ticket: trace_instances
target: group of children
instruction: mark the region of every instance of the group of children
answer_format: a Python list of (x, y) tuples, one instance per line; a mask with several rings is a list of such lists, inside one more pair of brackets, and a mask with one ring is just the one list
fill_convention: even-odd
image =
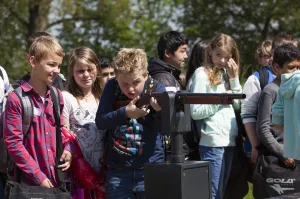
[[(59, 43), (48, 34), (36, 34), (28, 49), (27, 59), (32, 68), (31, 72), (22, 78), (18, 84), (31, 99), (34, 115), (28, 132), (22, 131), (23, 108), (19, 99), (14, 92), (9, 93), (4, 113), (4, 141), (11, 159), (22, 172), (22, 182), (31, 185), (38, 185), (50, 188), (58, 185), (56, 168), (69, 172), (72, 186), (71, 194), (74, 199), (91, 198), (105, 198), (109, 199), (128, 198), (145, 198), (144, 175), (144, 163), (160, 163), (165, 161), (165, 138), (159, 134), (161, 127), (161, 108), (157, 99), (152, 97), (148, 105), (139, 106), (138, 101), (143, 95), (152, 92), (174, 91), (179, 92), (184, 88), (193, 93), (246, 93), (246, 100), (234, 100), (233, 105), (210, 105), (196, 104), (190, 105), (191, 116), (201, 137), (195, 149), (186, 135), (183, 148), (187, 159), (197, 159), (210, 162), (212, 170), (212, 199), (223, 199), (229, 177), (239, 128), (236, 118), (236, 111), (242, 108), (242, 118), (251, 146), (251, 159), (254, 164), (258, 157), (258, 147), (262, 144), (272, 153), (280, 158), (287, 167), (294, 168), (296, 164), (294, 159), (300, 159), (296, 150), (298, 146), (298, 126), (289, 124), (293, 121), (296, 125), (300, 114), (294, 111), (298, 106), (298, 90), (300, 54), (296, 46), (297, 42), (287, 34), (278, 35), (272, 42), (266, 40), (260, 47), (257, 54), (264, 71), (258, 71), (248, 78), (243, 89), (239, 81), (240, 59), (237, 44), (231, 36), (221, 33), (209, 40), (196, 43), (191, 52), (186, 75), (186, 86), (181, 77), (181, 73), (187, 60), (188, 39), (182, 34), (175, 31), (170, 31), (161, 37), (157, 46), (159, 58), (147, 59), (147, 55), (142, 49), (122, 48), (111, 63), (104, 57), (99, 59), (94, 51), (86, 47), (74, 48), (69, 55), (67, 84), (60, 93), (61, 125), (64, 151), (60, 159), (62, 163), (55, 166), (56, 154), (56, 127), (50, 90), (60, 73), (60, 69), (65, 53)], [(262, 84), (261, 78), (267, 78), (267, 86)], [(279, 138), (284, 131), (284, 146)], [(192, 157), (192, 153), (201, 155)]]

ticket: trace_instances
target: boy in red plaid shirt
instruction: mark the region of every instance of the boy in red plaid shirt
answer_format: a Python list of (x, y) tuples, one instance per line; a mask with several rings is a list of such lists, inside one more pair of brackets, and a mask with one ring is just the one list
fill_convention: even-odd
[[(56, 127), (53, 109), (53, 101), (50, 94), (50, 86), (60, 71), (60, 67), (64, 55), (64, 51), (58, 42), (51, 37), (47, 36), (42, 36), (35, 41), (31, 46), (29, 52), (29, 62), (32, 67), (31, 76), (29, 81), (24, 81), (20, 86), (23, 90), (31, 98), (33, 107), (33, 119), (29, 132), (22, 132), (22, 109), (20, 101), (15, 93), (11, 92), (8, 97), (4, 113), (5, 117), (4, 132), (5, 143), (7, 147), (11, 159), (22, 172), (22, 182), (31, 185), (38, 185), (50, 188), (57, 185), (57, 178), (56, 167), (65, 171), (70, 167), (72, 157), (69, 140), (62, 134), (62, 138), (64, 149), (63, 153), (59, 160), (65, 162), (59, 166), (55, 165), (56, 157)], [(63, 101), (61, 93), (59, 92), (60, 113), (63, 109)], [(23, 138), (25, 133), (27, 138)]]

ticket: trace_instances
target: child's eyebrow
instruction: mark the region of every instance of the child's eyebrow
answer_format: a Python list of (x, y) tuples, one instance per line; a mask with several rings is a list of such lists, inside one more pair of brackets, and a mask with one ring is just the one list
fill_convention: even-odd
[(52, 64), (60, 66), (62, 65), (62, 62), (50, 61), (46, 63), (51, 64)]
[(300, 61), (298, 60), (294, 60), (290, 62), (290, 65), (295, 66), (296, 65), (300, 65)]
[(52, 60), (48, 60), (48, 62), (55, 63), (59, 63), (56, 61)]
[(137, 79), (133, 79), (133, 81), (139, 81), (141, 79), (139, 78), (135, 78)]

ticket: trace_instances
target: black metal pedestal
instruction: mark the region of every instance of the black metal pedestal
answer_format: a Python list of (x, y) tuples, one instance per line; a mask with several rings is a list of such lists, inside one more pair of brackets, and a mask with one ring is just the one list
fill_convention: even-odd
[(209, 162), (203, 161), (186, 161), (188, 162), (175, 164), (173, 163), (151, 164), (145, 164), (145, 177), (146, 199), (151, 199), (211, 199), (211, 185), (210, 166)]
[[(183, 145), (183, 133), (191, 131), (191, 127), (190, 104), (232, 104), (233, 99), (241, 99), (246, 97), (242, 94), (200, 94), (181, 92), (177, 93), (171, 92), (165, 92), (152, 95), (157, 98), (162, 108), (161, 115), (161, 135), (171, 135), (171, 155), (170, 159), (171, 163), (151, 164), (145, 164), (144, 170), (145, 172), (145, 190), (147, 199), (211, 199), (211, 180), (210, 163), (202, 161), (190, 161), (184, 162)], [(184, 111), (182, 111), (182, 105), (184, 105)]]

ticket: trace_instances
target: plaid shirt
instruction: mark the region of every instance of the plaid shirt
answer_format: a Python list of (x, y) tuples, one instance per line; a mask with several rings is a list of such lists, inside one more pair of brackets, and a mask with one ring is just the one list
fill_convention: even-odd
[[(25, 140), (23, 140), (22, 123), (22, 108), (19, 99), (15, 93), (11, 92), (8, 97), (7, 103), (5, 109), (5, 120), (4, 129), (5, 143), (12, 159), (20, 169), (22, 172), (22, 181), (29, 185), (39, 185), (47, 178), (51, 181), (54, 186), (57, 185), (56, 178), (56, 167), (55, 163), (56, 159), (56, 137), (55, 120), (53, 112), (53, 104), (52, 102), (49, 87), (47, 90), (44, 104), (41, 97), (34, 90), (29, 83), (25, 82), (20, 85), (25, 92), (28, 93), (32, 100), (34, 107), (34, 115), (32, 124)], [(62, 135), (64, 150), (70, 151), (70, 144), (68, 139)], [(63, 99), (61, 93), (59, 91), (61, 112), (63, 109)]]

